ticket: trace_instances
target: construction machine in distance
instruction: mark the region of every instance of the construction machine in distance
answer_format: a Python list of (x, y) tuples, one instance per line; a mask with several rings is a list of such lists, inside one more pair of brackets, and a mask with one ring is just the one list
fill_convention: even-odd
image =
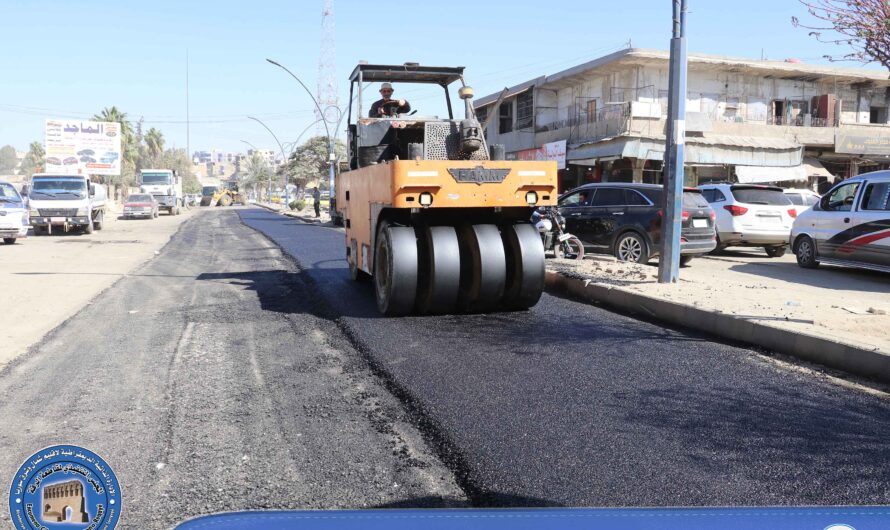
[[(473, 89), (465, 84), (462, 67), (427, 67), (410, 62), (403, 65), (357, 65), (350, 77), (350, 104), (348, 118), (348, 151), (350, 170), (342, 172), (335, 183), (336, 204), (345, 224), (346, 253), (352, 278), (373, 277), (378, 310), (385, 315), (432, 314), (526, 309), (536, 304), (543, 292), (545, 268), (543, 242), (530, 220), (534, 207), (555, 205), (557, 197), (557, 167), (554, 161), (506, 161), (503, 146), (488, 146), (472, 105)], [(363, 89), (366, 83), (432, 84), (442, 87), (449, 118), (410, 115), (362, 118)], [(457, 94), (464, 102), (464, 119), (455, 119), (448, 86), (460, 82)]]
[(225, 181), (220, 188), (219, 188), (213, 193), (210, 204), (214, 206), (230, 206), (234, 204), (246, 205), (246, 199), (240, 192), (237, 182), (231, 181)]

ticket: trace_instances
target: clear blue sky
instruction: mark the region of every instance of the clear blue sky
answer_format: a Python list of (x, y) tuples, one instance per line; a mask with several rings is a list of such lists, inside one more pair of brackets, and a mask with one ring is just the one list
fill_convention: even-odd
[[(169, 145), (185, 147), (185, 56), (190, 55), (191, 150), (243, 150), (242, 138), (260, 147), (272, 148), (275, 142), (261, 126), (244, 118), (249, 114), (264, 120), (284, 142), (291, 142), (314, 120), (310, 98), (284, 72), (264, 62), (270, 56), (294, 70), (315, 93), (320, 43), (322, 0), (192, 2), (187, 0), (142, 2), (85, 0), (31, 1), (5, 3), (0, 24), (0, 141), (23, 151), (31, 140), (43, 140), (43, 120), (48, 117), (88, 117), (106, 106), (116, 105), (134, 119), (144, 115), (146, 125), (161, 128)], [(474, 1), (335, 0), (336, 28), (336, 59), (341, 104), (346, 101), (347, 76), (359, 59), (383, 63), (414, 61), (430, 65), (466, 65), (468, 81), (480, 96), (539, 75), (551, 73), (619, 49), (630, 39), (634, 47), (668, 49), (671, 27), (671, 0), (598, 1), (564, 0), (547, 2), (478, 0)], [(797, 0), (749, 0), (740, 4), (714, 0), (690, 0), (688, 33), (689, 51), (759, 58), (762, 51), (769, 59), (800, 58), (808, 62), (823, 62), (821, 55), (839, 51), (808, 36), (805, 30), (791, 27), (791, 15), (808, 16)]]

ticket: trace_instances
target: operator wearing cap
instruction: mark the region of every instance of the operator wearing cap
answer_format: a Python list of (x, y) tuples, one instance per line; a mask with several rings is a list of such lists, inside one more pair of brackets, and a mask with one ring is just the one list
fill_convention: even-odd
[(411, 110), (410, 104), (404, 99), (395, 100), (391, 99), (393, 93), (393, 89), (391, 83), (382, 83), (380, 91), (383, 98), (373, 103), (368, 114), (370, 118), (376, 118), (389, 116), (406, 113)]

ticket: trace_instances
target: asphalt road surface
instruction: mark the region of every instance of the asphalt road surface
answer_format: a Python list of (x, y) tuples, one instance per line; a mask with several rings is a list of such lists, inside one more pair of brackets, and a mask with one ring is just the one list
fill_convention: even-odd
[[(0, 373), (0, 475), (8, 484), (25, 458), (44, 447), (60, 443), (79, 444), (100, 454), (118, 474), (123, 496), (122, 528), (167, 528), (189, 516), (236, 509), (360, 507), (414, 505), (438, 506), (460, 504), (465, 498), (450, 472), (427, 446), (400, 403), (384, 388), (333, 322), (319, 317), (299, 271), (268, 239), (242, 224), (233, 209), (205, 210), (186, 222), (156, 258), (131, 272)], [(0, 527), (7, 527), (9, 514), (1, 509)], [(49, 297), (31, 303), (53, 303)]]
[(348, 280), (342, 232), (257, 209), (239, 211), (245, 223), (263, 232), (297, 260), (311, 291), (326, 306), (325, 315), (334, 320), (398, 396), (475, 505), (554, 505), (625, 506), (890, 504), (890, 402), (885, 394), (837, 383), (814, 372), (789, 367), (757, 352), (667, 329), (587, 305), (547, 295), (529, 312), (440, 317), (382, 318), (376, 313), (372, 286)]

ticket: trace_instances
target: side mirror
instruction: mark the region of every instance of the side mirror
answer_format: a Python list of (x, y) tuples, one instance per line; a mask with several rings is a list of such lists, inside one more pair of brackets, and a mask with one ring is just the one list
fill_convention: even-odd
[(407, 115), (409, 116), (413, 115), (417, 113), (417, 110), (416, 109), (412, 111)]

